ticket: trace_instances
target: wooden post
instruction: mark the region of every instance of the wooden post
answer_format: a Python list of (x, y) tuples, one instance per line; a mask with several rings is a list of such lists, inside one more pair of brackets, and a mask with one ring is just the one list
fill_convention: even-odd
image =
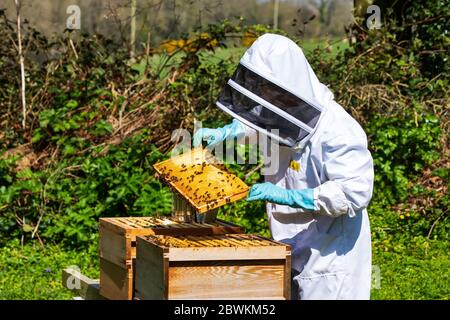
[(26, 108), (27, 110), (25, 93), (26, 87), (25, 79), (24, 60), (22, 44), (21, 23), (21, 17), (20, 13), (21, 7), (21, 0), (15, 0), (16, 11), (17, 19), (17, 47), (19, 58), (20, 67), (21, 73), (21, 90), (20, 90), (22, 109), (22, 126), (25, 131), (26, 125)]
[(131, 23), (130, 46), (130, 57), (133, 58), (135, 57), (136, 39), (136, 16), (137, 0), (131, 0)]
[(279, 10), (279, 0), (274, 0), (274, 9), (273, 24), (273, 28), (276, 29), (278, 28)]

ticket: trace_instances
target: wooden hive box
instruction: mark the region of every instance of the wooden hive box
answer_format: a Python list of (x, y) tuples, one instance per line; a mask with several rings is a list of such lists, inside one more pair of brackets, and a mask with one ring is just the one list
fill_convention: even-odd
[(126, 300), (133, 299), (134, 285), (134, 265), (136, 254), (136, 236), (161, 235), (206, 235), (236, 233), (243, 233), (244, 229), (239, 226), (219, 220), (214, 223), (206, 224), (176, 222), (170, 218), (144, 217), (121, 217), (119, 218), (101, 218), (99, 227), (100, 237), (100, 294), (108, 299), (121, 300)]
[(290, 246), (254, 235), (237, 234), (233, 235), (204, 236), (149, 236), (137, 238), (137, 251), (135, 285), (135, 299), (286, 299), (290, 299), (291, 269), (291, 257)]

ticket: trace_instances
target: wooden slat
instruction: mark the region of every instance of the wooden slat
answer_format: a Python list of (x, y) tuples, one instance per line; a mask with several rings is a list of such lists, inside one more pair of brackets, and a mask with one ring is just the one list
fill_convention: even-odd
[(147, 221), (140, 219), (136, 219), (132, 221), (138, 226), (136, 227), (139, 228), (146, 228), (150, 225), (149, 224)]
[(198, 261), (229, 260), (266, 259), (283, 259), (286, 254), (285, 248), (275, 247), (260, 248), (260, 250), (256, 250), (256, 247), (205, 247), (197, 248), (170, 248), (169, 253), (169, 257), (171, 261)]
[(268, 247), (273, 247), (286, 246), (285, 244), (276, 242), (256, 236), (242, 234), (202, 235), (195, 234), (197, 235), (159, 235), (151, 236), (150, 240), (157, 244), (162, 243), (170, 247), (187, 247), (191, 246), (218, 247), (259, 247), (263, 248)]
[[(127, 218), (121, 217), (115, 218), (100, 218), (100, 226), (121, 234), (128, 233), (138, 235), (136, 234), (143, 235), (149, 229), (185, 229), (189, 230), (206, 229), (212, 230), (204, 234), (240, 233), (244, 231), (242, 227), (217, 219), (215, 223), (201, 224), (193, 222), (189, 223), (179, 223), (168, 217), (163, 220), (162, 218), (150, 217), (129, 217)], [(172, 224), (163, 224), (165, 221), (170, 221)]]
[(122, 220), (124, 224), (125, 224), (127, 229), (133, 228), (137, 228), (140, 227), (136, 224), (134, 219), (132, 220), (128, 218), (123, 218), (123, 220)]
[(102, 227), (118, 234), (122, 234), (126, 233), (127, 229), (126, 225), (125, 225), (117, 219), (115, 218), (100, 218), (99, 221), (99, 228)]
[(255, 243), (252, 242), (252, 236), (242, 235), (224, 235), (220, 236), (153, 236), (144, 238), (156, 246), (169, 247), (169, 257), (171, 261), (205, 261), (222, 260), (226, 259), (231, 260), (262, 259), (284, 259), (287, 253), (290, 253), (289, 247), (283, 244), (278, 244), (271, 241), (267, 240), (266, 245), (261, 245), (261, 238), (258, 237)]
[(284, 277), (285, 275), (284, 284), (283, 295), (287, 301), (291, 299), (291, 280), (292, 278), (291, 253), (289, 248), (287, 255), (286, 253), (286, 258), (284, 268)]
[(229, 236), (237, 240), (243, 241), (247, 243), (250, 241), (254, 244), (252, 245), (270, 246), (285, 245), (285, 244), (261, 237), (257, 235), (241, 234), (230, 234)]
[(269, 242), (267, 243), (261, 241), (258, 239), (243, 237), (233, 237), (232, 234), (230, 238), (236, 239), (237, 241), (245, 244), (249, 246), (259, 247), (260, 246), (269, 246), (273, 245)]
[(105, 298), (101, 296), (99, 290), (100, 288), (99, 284), (99, 280), (91, 279), (81, 274), (79, 271), (72, 268), (67, 268), (62, 271), (62, 283), (64, 287), (70, 290), (75, 294), (86, 300), (104, 300)]
[(167, 289), (168, 281), (168, 261), (164, 249), (150, 244), (142, 238), (138, 236), (137, 241), (136, 277), (135, 280), (135, 292), (136, 298), (141, 299), (162, 300), (168, 298), (168, 287)]
[(100, 261), (100, 294), (106, 298), (112, 300), (132, 300), (133, 298), (134, 287), (133, 284), (133, 271), (134, 269), (131, 261), (123, 268), (117, 265), (106, 260), (101, 258)]
[(228, 237), (226, 240), (230, 242), (231, 244), (232, 242), (235, 246), (242, 247), (249, 247), (253, 245), (250, 245), (242, 241), (240, 241), (237, 239), (231, 238), (233, 237)]
[(119, 234), (114, 232), (109, 229), (105, 229), (102, 224), (100, 227), (100, 257), (104, 259), (114, 263), (124, 268), (127, 260), (132, 260), (131, 245), (131, 240), (129, 234)]
[(283, 263), (269, 261), (269, 264), (259, 264), (256, 262), (247, 262), (243, 264), (225, 265), (217, 264), (196, 266), (195, 263), (185, 266), (169, 267), (169, 299), (247, 299), (251, 298), (256, 299), (283, 299), (284, 265)]

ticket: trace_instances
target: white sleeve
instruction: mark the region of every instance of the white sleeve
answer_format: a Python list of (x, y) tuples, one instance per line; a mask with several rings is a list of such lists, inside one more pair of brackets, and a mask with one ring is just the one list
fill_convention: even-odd
[(351, 217), (355, 216), (355, 212), (367, 207), (372, 197), (374, 174), (372, 157), (367, 147), (367, 141), (357, 137), (344, 137), (340, 136), (333, 139), (325, 143), (323, 147), (323, 169), (328, 181), (314, 189), (315, 208), (320, 214), (333, 217), (337, 217), (341, 215), (347, 214)]

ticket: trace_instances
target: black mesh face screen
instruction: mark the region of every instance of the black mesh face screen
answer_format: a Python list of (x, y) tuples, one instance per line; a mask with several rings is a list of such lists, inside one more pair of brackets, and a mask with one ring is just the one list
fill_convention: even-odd
[(308, 125), (309, 127), (314, 128), (320, 116), (321, 112), (298, 97), (257, 74), (240, 64), (233, 75), (231, 79), (235, 82), (249, 91), (291, 115), (300, 121)]
[(289, 142), (289, 146), (293, 146), (307, 135), (308, 135), (308, 132), (300, 128), (296, 125), (244, 95), (227, 84), (221, 94), (219, 101), (222, 105), (234, 113), (257, 126), (270, 132), (271, 129), (279, 129), (279, 137)]

